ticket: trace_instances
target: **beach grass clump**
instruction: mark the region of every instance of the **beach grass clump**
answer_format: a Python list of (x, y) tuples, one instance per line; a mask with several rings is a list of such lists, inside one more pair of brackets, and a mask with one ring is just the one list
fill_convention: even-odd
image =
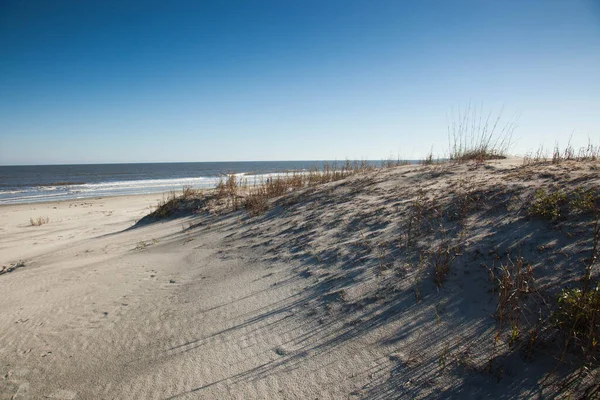
[[(251, 187), (245, 187), (240, 195), (236, 192), (236, 196), (240, 197), (242, 206), (248, 211), (250, 215), (255, 216), (264, 212), (269, 208), (270, 200), (300, 189), (338, 181), (352, 175), (362, 172), (371, 171), (376, 167), (365, 160), (359, 161), (351, 161), (347, 160), (341, 167), (335, 163), (324, 162), (321, 168), (317, 166), (306, 171), (292, 171), (285, 174), (271, 177)], [(220, 182), (217, 188), (217, 192), (222, 194), (233, 193), (233, 186)], [(234, 210), (237, 209), (234, 204)]]
[(179, 213), (186, 211), (193, 211), (198, 209), (204, 198), (202, 192), (188, 187), (184, 187), (182, 193), (178, 194), (175, 192), (171, 192), (167, 197), (162, 199), (157, 205), (154, 211), (149, 215), (151, 218), (160, 219), (167, 218)]
[(529, 152), (524, 155), (523, 160), (523, 165), (527, 166), (528, 165), (534, 165), (547, 163), (549, 159), (547, 151), (542, 144), (535, 152)]
[(365, 160), (361, 161), (348, 161), (340, 167), (335, 163), (324, 162), (322, 168), (316, 167), (312, 168), (307, 171), (290, 171), (271, 176), (260, 181), (255, 180), (253, 184), (249, 184), (247, 179), (242, 179), (234, 173), (230, 173), (221, 178), (212, 193), (207, 193), (189, 188), (184, 188), (183, 193), (178, 196), (174, 191), (161, 200), (149, 217), (156, 219), (166, 218), (187, 211), (196, 211), (202, 208), (219, 212), (227, 210), (235, 211), (241, 208), (246, 210), (254, 216), (264, 212), (269, 208), (270, 200), (300, 189), (337, 181), (357, 173), (374, 170), (374, 166)]
[(431, 165), (434, 163), (433, 150), (431, 150), (420, 162), (421, 165)]
[(598, 203), (600, 199), (597, 189), (589, 188), (591, 189), (584, 189), (578, 186), (571, 194), (571, 198), (569, 202), (569, 207), (571, 211), (582, 213), (592, 213), (599, 209), (600, 207)]
[(170, 216), (176, 212), (178, 208), (179, 200), (175, 193), (171, 192), (167, 197), (160, 200), (155, 209), (150, 215), (151, 217), (158, 218), (165, 218)]
[(565, 338), (567, 346), (582, 350), (585, 356), (587, 362), (594, 364), (599, 363), (596, 358), (600, 344), (600, 283), (594, 282), (588, 290), (577, 288), (563, 289), (557, 300), (558, 306), (553, 317), (555, 325)]
[(506, 323), (511, 327), (509, 344), (515, 343), (520, 334), (521, 326), (520, 321), (520, 317), (523, 310), (524, 298), (534, 290), (533, 270), (531, 265), (525, 263), (522, 257), (517, 257), (515, 261), (509, 260), (507, 264), (500, 267), (499, 273), (496, 279), (498, 295), (498, 301), (494, 318), (498, 319), (500, 330)]
[(235, 173), (231, 173), (226, 176), (226, 179), (221, 178), (217, 184), (216, 189), (216, 194), (217, 198), (221, 199), (225, 198), (229, 202), (229, 206), (234, 210), (236, 210), (240, 207), (241, 203), (240, 197), (241, 190), (247, 185), (239, 179)]
[(452, 112), (452, 122), (448, 125), (449, 157), (451, 161), (464, 162), (471, 161), (482, 162), (486, 160), (506, 158), (513, 141), (513, 134), (517, 127), (519, 113), (503, 123), (502, 116), (502, 110), (495, 116), (490, 112), (485, 114), (482, 107), (476, 108), (469, 103), (464, 110), (459, 109), (457, 113)]
[(398, 155), (396, 159), (390, 156), (389, 158), (381, 161), (381, 168), (392, 168), (403, 165), (409, 165), (410, 161), (409, 160), (401, 159)]
[(567, 161), (578, 162), (594, 162), (600, 160), (600, 144), (598, 145), (593, 144), (590, 138), (588, 138), (588, 144), (577, 149), (571, 144), (571, 138), (565, 148), (560, 148), (558, 141), (555, 145), (550, 156), (548, 152), (542, 144), (535, 152), (530, 152), (525, 155), (523, 161), (525, 165), (531, 165), (551, 163), (557, 165)]
[(264, 187), (257, 187), (259, 188), (252, 189), (248, 195), (246, 196), (244, 206), (248, 213), (252, 216), (256, 216), (261, 214), (267, 210), (269, 205), (269, 196), (268, 189)]
[(600, 159), (600, 145), (594, 145), (588, 137), (588, 144), (576, 150), (572, 145), (570, 139), (565, 148), (561, 150), (559, 145), (557, 142), (555, 145), (552, 157), (552, 164), (559, 164), (565, 161), (595, 161)]
[(49, 217), (38, 217), (37, 219), (31, 218), (30, 219), (30, 225), (33, 226), (40, 226), (49, 223), (50, 221)]
[[(563, 352), (559, 364), (564, 360), (567, 351), (572, 350), (580, 354), (583, 362), (579, 368), (580, 373), (590, 366), (594, 368), (600, 365), (597, 357), (600, 346), (600, 283), (591, 277), (596, 269), (597, 263), (600, 256), (600, 212), (596, 206), (593, 211), (592, 226), (592, 244), (590, 254), (585, 264), (585, 271), (582, 277), (580, 287), (564, 288), (558, 297), (553, 315), (553, 322), (560, 336), (564, 338)], [(596, 385), (593, 391), (599, 394), (600, 385)]]
[(562, 191), (547, 192), (543, 188), (539, 188), (535, 192), (533, 201), (529, 208), (529, 214), (538, 217), (545, 219), (554, 220), (558, 219), (561, 215), (561, 211), (567, 200), (567, 195)]
[(433, 276), (434, 282), (438, 288), (442, 287), (447, 279), (448, 275), (450, 272), (451, 266), (456, 257), (456, 249), (452, 248), (447, 242), (442, 242), (438, 247), (433, 254)]

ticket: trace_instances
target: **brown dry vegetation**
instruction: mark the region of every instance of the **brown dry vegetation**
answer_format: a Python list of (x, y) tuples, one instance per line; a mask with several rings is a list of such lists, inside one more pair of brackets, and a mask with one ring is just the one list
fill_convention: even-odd
[[(267, 210), (271, 200), (293, 191), (340, 180), (352, 175), (375, 170), (374, 166), (366, 161), (347, 161), (341, 165), (324, 163), (321, 170), (315, 168), (308, 171), (293, 171), (283, 174), (279, 174), (267, 179), (250, 184), (247, 179), (241, 179), (235, 174), (229, 174), (220, 180), (214, 190), (196, 190), (189, 188), (184, 188), (183, 193), (179, 195), (173, 192), (160, 202), (149, 217), (154, 218), (162, 218), (180, 215), (184, 213), (208, 211), (219, 214), (224, 212), (245, 209), (251, 215), (259, 215)], [(389, 168), (406, 163), (402, 161), (387, 160), (381, 163)]]
[(49, 223), (50, 221), (49, 217), (38, 217), (37, 219), (31, 218), (30, 219), (30, 225), (33, 226), (40, 226)]
[(539, 164), (558, 164), (567, 161), (595, 161), (600, 159), (600, 144), (595, 146), (589, 138), (587, 145), (576, 150), (571, 144), (570, 141), (564, 149), (561, 149), (558, 143), (556, 143), (550, 156), (548, 150), (541, 146), (534, 152), (530, 152), (526, 154), (523, 161), (524, 165)]
[[(519, 113), (507, 120), (503, 120), (503, 109), (495, 116), (491, 112), (485, 113), (482, 106), (478, 108), (470, 103), (465, 108), (457, 110), (456, 114), (452, 112), (452, 122), (448, 127), (449, 151), (449, 159), (460, 162), (475, 161), (480, 163), (486, 160), (503, 159), (507, 156), (513, 140), (513, 134), (517, 127)], [(432, 160), (431, 155), (426, 160)]]

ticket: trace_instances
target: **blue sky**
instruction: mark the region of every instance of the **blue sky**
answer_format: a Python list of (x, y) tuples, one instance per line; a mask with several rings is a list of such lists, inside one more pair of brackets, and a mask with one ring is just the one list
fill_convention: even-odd
[(349, 1), (120, 1), (0, 0), (0, 165), (62, 163), (324, 159), (366, 158), (380, 159), (398, 155), (407, 158), (421, 158), (432, 148), (442, 154), (447, 148), (447, 128), (452, 108), (482, 103), (485, 110), (498, 112), (503, 105), (506, 118), (521, 112), (513, 153), (522, 154), (543, 144), (566, 143), (571, 135), (576, 146), (589, 139), (600, 144), (600, 3), (596, 1), (486, 1)]

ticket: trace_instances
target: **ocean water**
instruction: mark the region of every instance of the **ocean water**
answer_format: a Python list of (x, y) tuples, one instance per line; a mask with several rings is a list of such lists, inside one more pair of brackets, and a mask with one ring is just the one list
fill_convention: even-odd
[[(305, 171), (316, 167), (321, 169), (324, 162), (308, 161), (270, 161), (268, 162), (218, 162), (172, 163), (108, 164), (26, 166), (0, 166), (0, 204), (13, 204), (123, 195), (157, 193), (180, 190), (184, 187), (203, 188), (214, 188), (221, 177), (234, 172), (251, 183), (258, 182), (271, 176), (289, 171)], [(337, 165), (340, 169), (345, 162), (327, 161), (331, 165)], [(367, 161), (373, 165), (380, 165), (379, 161)]]

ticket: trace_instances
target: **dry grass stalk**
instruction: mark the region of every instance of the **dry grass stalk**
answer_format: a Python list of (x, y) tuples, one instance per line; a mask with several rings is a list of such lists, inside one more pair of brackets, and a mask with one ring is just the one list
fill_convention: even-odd
[(464, 110), (459, 109), (456, 115), (452, 111), (452, 123), (448, 126), (449, 154), (450, 160), (459, 162), (472, 161), (481, 162), (491, 159), (505, 158), (512, 144), (512, 136), (517, 127), (519, 113), (501, 125), (503, 110), (494, 118), (490, 112), (485, 116), (482, 105), (479, 108), (472, 106), (470, 102)]
[(548, 151), (542, 146), (539, 147), (535, 153), (527, 153), (524, 157), (524, 165), (533, 165), (550, 163), (553, 164), (560, 164), (567, 161), (582, 162), (596, 161), (600, 160), (600, 145), (594, 145), (591, 140), (591, 138), (588, 138), (588, 144), (576, 150), (571, 143), (571, 138), (564, 149), (561, 149), (558, 143), (555, 143), (551, 157), (548, 155)]

